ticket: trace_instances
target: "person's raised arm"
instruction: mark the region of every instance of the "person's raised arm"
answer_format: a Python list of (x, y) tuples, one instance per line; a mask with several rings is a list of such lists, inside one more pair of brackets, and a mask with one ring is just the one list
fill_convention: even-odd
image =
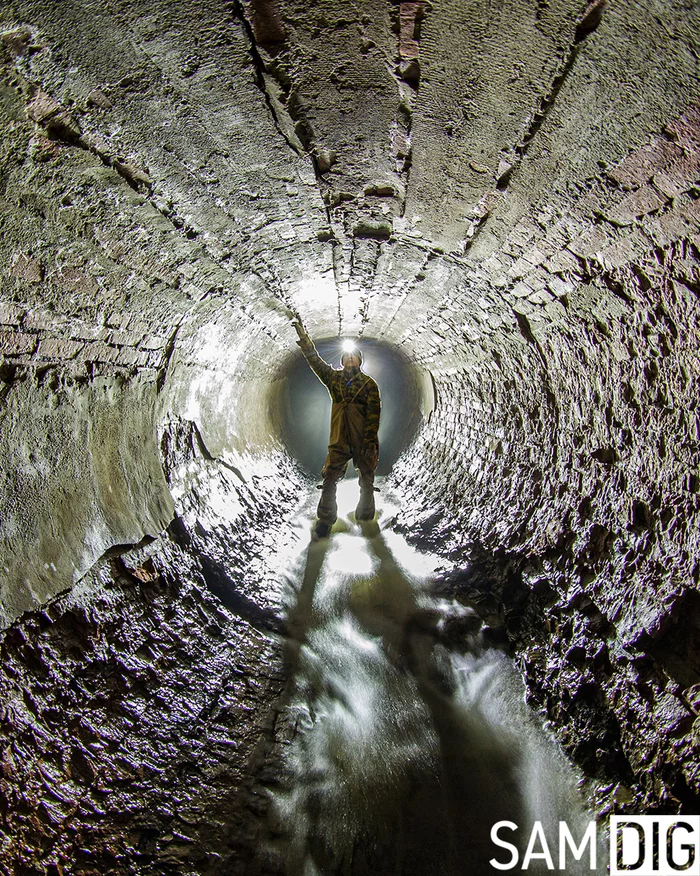
[(299, 338), (297, 342), (310, 367), (324, 384), (328, 385), (333, 373), (333, 368), (321, 358), (316, 349), (302, 322), (301, 318), (297, 315), (292, 324), (296, 331)]

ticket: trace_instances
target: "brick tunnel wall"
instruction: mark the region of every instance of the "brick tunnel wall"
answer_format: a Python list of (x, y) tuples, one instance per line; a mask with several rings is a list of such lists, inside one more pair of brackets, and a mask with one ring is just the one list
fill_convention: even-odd
[[(281, 343), (266, 324), (240, 307), (244, 292), (225, 297), (202, 263), (197, 276), (188, 261), (193, 245), (184, 237), (176, 271), (155, 257), (160, 216), (114, 174), (75, 190), (83, 154), (76, 152), (57, 165), (30, 157), (20, 172), (38, 172), (40, 196), (17, 208), (20, 220), (6, 238), (2, 344), (1, 526), (3, 623), (1, 700), (0, 873), (251, 873), (265, 865), (258, 834), (267, 806), (266, 754), (280, 732), (275, 707), (285, 684), (280, 587), (273, 553), (279, 528), (298, 501), (300, 477), (268, 427), (266, 387), (276, 374)], [(64, 219), (84, 211), (90, 216), (90, 233), (63, 236)]]
[[(331, 111), (320, 100), (306, 120), (273, 82), (304, 97), (319, 79), (286, 83), (284, 66), (253, 56), (241, 16), (205, 29), (171, 2), (146, 15), (102, 12), (88, 27), (47, 14), (40, 30), (21, 23), (41, 17), (38, 3), (14, 4), (3, 37), (2, 140), (3, 282), (0, 323), (3, 435), (2, 522), (5, 612), (2, 770), (2, 868), (8, 873), (195, 873), (250, 872), (257, 823), (264, 814), (264, 752), (281, 734), (273, 705), (284, 684), (278, 594), (274, 587), (274, 538), (297, 499), (300, 480), (263, 416), (268, 388), (292, 342), (287, 304), (302, 310), (314, 335), (361, 330), (395, 344), (434, 377), (438, 401), (429, 423), (395, 473), (406, 494), (401, 526), (455, 564), (440, 586), (472, 602), (517, 656), (535, 707), (544, 709), (570, 753), (597, 779), (598, 810), (693, 806), (697, 798), (697, 451), (698, 140), (696, 107), (653, 137), (635, 128), (595, 179), (575, 178), (566, 198), (529, 211), (523, 193), (546, 183), (515, 173), (511, 201), (489, 176), (464, 145), (463, 163), (479, 202), (469, 217), (446, 209), (470, 187), (451, 186), (434, 141), (452, 161), (455, 146), (438, 113), (412, 120), (419, 67), (441, 52), (442, 24), (417, 43), (419, 4), (402, 4), (399, 97), (380, 77), (393, 42), (388, 13), (363, 22), (363, 44), (376, 90), (372, 126), (392, 129), (391, 150), (372, 155), (372, 179), (355, 180), (368, 164), (345, 100), (353, 78), (341, 69)], [(460, 246), (434, 245), (405, 214), (409, 170), (420, 211)], [(439, 106), (457, 92), (447, 69), (444, 81), (423, 77), (418, 97)], [(327, 117), (343, 110), (349, 134), (334, 153)], [(245, 350), (239, 375), (227, 384), (218, 365), (235, 361), (238, 346)], [(311, 20), (302, 41), (345, 29)], [(212, 57), (236, 87), (213, 90)], [(684, 78), (673, 103), (686, 108), (691, 87)], [(114, 16), (128, 35), (109, 50)], [(227, 414), (245, 383), (239, 421)], [(569, 9), (563, 17), (570, 38), (577, 16)], [(352, 106), (367, 105), (363, 79)], [(83, 514), (99, 524), (87, 539)]]
[[(698, 308), (700, 241), (698, 234), (698, 116), (696, 107), (659, 138), (638, 151), (579, 201), (569, 218), (577, 230), (577, 210), (600, 220), (584, 234), (567, 234), (566, 216), (518, 223), (497, 255), (483, 259), (471, 282), (500, 285), (511, 312), (501, 314), (486, 291), (480, 318), (466, 325), (457, 295), (426, 325), (419, 360), (436, 378), (438, 407), (413, 452), (401, 462), (394, 479), (406, 496), (405, 529), (462, 567), (444, 586), (482, 603), (482, 616), (507, 629), (534, 704), (545, 712), (567, 747), (588, 773), (602, 779), (601, 809), (628, 805), (631, 811), (696, 805), (699, 788), (697, 723), (700, 668), (697, 633), (698, 541), (698, 454), (700, 435), (697, 395)], [(497, 581), (505, 596), (497, 617), (488, 595)], [(461, 362), (455, 336), (462, 333), (462, 348), (477, 348), (472, 362)], [(499, 339), (487, 328), (496, 313)]]
[[(0, 811), (0, 872), (8, 874), (265, 873), (266, 852), (260, 836), (275, 775), (268, 767), (269, 753), (290, 731), (275, 708), (286, 686), (281, 585), (275, 551), (280, 529), (299, 500), (300, 478), (292, 462), (274, 445), (258, 451), (220, 439), (227, 429), (206, 419), (218, 405), (222, 369), (209, 396), (202, 386), (209, 368), (184, 328), (173, 365), (176, 380), (163, 382), (159, 408), (157, 383), (139, 374), (76, 380), (59, 368), (17, 368), (6, 378), (5, 403), (14, 428), (4, 433), (3, 452), (18, 474), (4, 481), (3, 549), (6, 566), (3, 591), (8, 622), (2, 636)], [(221, 395), (225, 403), (229, 391), (245, 400), (245, 388), (233, 386)], [(35, 493), (26, 498), (30, 462)], [(148, 517), (149, 504), (159, 509), (160, 518)]]
[[(237, 217), (221, 212), (216, 241), (206, 237), (218, 212), (211, 199), (198, 214), (190, 189), (190, 156), (181, 165), (182, 199), (162, 191), (156, 199), (143, 165), (109, 137), (96, 139), (77, 104), (66, 110), (40, 86), (27, 65), (38, 59), (35, 33), (11, 18), (2, 35), (1, 199), (3, 216), (0, 333), (2, 407), (0, 529), (3, 674), (1, 698), (0, 871), (4, 873), (250, 873), (259, 854), (257, 831), (266, 808), (265, 752), (278, 732), (274, 705), (284, 686), (279, 590), (273, 552), (277, 531), (298, 500), (300, 477), (267, 427), (265, 391), (289, 342), (278, 329), (288, 316), (267, 286), (276, 280), (267, 265), (277, 248), (291, 248), (287, 210), (264, 219), (277, 208), (263, 197), (256, 201), (245, 233)], [(231, 191), (268, 184), (275, 170), (304, 189), (305, 182), (275, 158), (276, 144), (254, 81), (245, 74), (236, 99), (248, 99), (271, 142), (258, 182), (222, 180)], [(103, 91), (88, 89), (78, 102), (94, 120), (112, 103)], [(241, 261), (230, 253), (255, 230), (255, 237)], [(124, 89), (134, 68), (120, 45)], [(189, 126), (186, 149), (199, 162)], [(156, 125), (150, 118), (142, 130), (144, 144)], [(71, 32), (84, 40), (83, 22)], [(110, 78), (117, 65), (106, 60)]]

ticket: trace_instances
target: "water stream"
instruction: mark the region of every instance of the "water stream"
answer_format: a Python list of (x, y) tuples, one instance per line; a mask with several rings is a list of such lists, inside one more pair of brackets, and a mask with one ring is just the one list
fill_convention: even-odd
[[(298, 729), (284, 755), (286, 780), (274, 797), (276, 826), (289, 876), (456, 876), (498, 873), (490, 861), (511, 862), (512, 852), (493, 843), (490, 828), (499, 821), (511, 821), (518, 830), (502, 829), (498, 836), (518, 847), (520, 873), (534, 822), (539, 820), (555, 867), (559, 867), (559, 821), (565, 821), (578, 845), (591, 818), (576, 791), (578, 776), (541, 722), (525, 704), (523, 683), (506, 654), (482, 646), (478, 619), (466, 606), (434, 596), (431, 585), (440, 560), (412, 549), (388, 524), (396, 510), (385, 488), (379, 496), (377, 522), (357, 524), (352, 514), (357, 496), (357, 483), (349, 480), (339, 486), (339, 519), (330, 538), (310, 543), (311, 503), (300, 519), (290, 554), (285, 559), (289, 589), (290, 658), (294, 686), (286, 709)], [(527, 873), (551, 873), (540, 840), (532, 848)], [(588, 850), (578, 863), (570, 853), (563, 873), (592, 873)]]

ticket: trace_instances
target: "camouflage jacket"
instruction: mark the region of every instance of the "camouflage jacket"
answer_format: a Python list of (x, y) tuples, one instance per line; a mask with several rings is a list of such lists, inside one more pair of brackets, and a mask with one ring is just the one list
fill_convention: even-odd
[(328, 390), (333, 403), (331, 418), (331, 443), (334, 443), (334, 425), (340, 423), (339, 410), (349, 404), (357, 405), (364, 418), (364, 443), (378, 443), (378, 433), (381, 407), (379, 389), (373, 378), (361, 371), (348, 379), (342, 369), (335, 369), (321, 358), (311, 340), (307, 338), (298, 342), (309, 365)]

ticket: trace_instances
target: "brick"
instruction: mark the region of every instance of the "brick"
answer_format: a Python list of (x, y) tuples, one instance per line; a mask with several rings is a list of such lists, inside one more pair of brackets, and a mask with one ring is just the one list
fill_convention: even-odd
[(669, 124), (666, 129), (678, 142), (681, 147), (691, 151), (700, 151), (700, 100), (694, 104), (677, 120)]
[(548, 258), (550, 259), (570, 241), (576, 235), (571, 233), (568, 227), (565, 226), (563, 217), (553, 225), (547, 228), (546, 234), (546, 238), (537, 243), (546, 243), (548, 248)]
[(579, 260), (571, 253), (566, 250), (562, 250), (561, 252), (557, 253), (543, 265), (549, 273), (577, 272), (580, 268)]
[(74, 268), (62, 268), (58, 275), (59, 282), (66, 289), (90, 296), (96, 294), (99, 288), (97, 282), (94, 277), (84, 272)]
[(112, 331), (108, 339), (110, 343), (116, 346), (137, 346), (142, 339), (142, 336), (136, 333), (124, 331)]
[(85, 360), (99, 362), (111, 362), (115, 360), (119, 351), (115, 348), (108, 345), (100, 341), (94, 341), (93, 343), (87, 344), (83, 352), (83, 357)]
[(0, 330), (0, 352), (6, 355), (11, 355), (32, 354), (36, 348), (37, 338), (35, 335), (19, 332)]
[(637, 188), (648, 182), (656, 173), (664, 168), (674, 160), (681, 157), (683, 151), (673, 143), (658, 138), (629, 155), (620, 165), (609, 172), (609, 176), (624, 188), (629, 190)]
[(554, 299), (551, 293), (543, 289), (541, 289), (534, 292), (528, 298), (528, 300), (537, 305), (545, 305), (551, 303)]
[(633, 258), (635, 254), (634, 245), (631, 240), (624, 239), (602, 250), (600, 254), (600, 258), (603, 266), (607, 269), (620, 267), (629, 263)]
[(548, 285), (550, 292), (557, 297), (560, 298), (570, 295), (574, 290), (574, 286), (572, 283), (563, 280), (558, 277), (554, 277), (549, 280)]
[(492, 191), (489, 191), (482, 196), (477, 204), (473, 209), (471, 213), (472, 216), (481, 219), (489, 215), (497, 205), (500, 199), (500, 193)]
[(517, 278), (521, 278), (527, 275), (531, 271), (533, 266), (530, 262), (523, 258), (519, 258), (508, 270), (508, 274), (512, 277)]
[(15, 305), (0, 302), (0, 324), (18, 326), (22, 319), (23, 313), (22, 309)]
[(140, 355), (144, 355), (138, 353), (132, 349), (125, 348), (120, 350), (119, 351), (115, 361), (117, 365), (124, 366), (129, 366), (138, 364)]
[(617, 205), (604, 213), (606, 219), (616, 225), (628, 225), (633, 223), (635, 219), (656, 211), (667, 203), (668, 198), (651, 185), (647, 185), (642, 188), (630, 194)]
[(521, 281), (516, 284), (511, 291), (513, 295), (517, 298), (525, 298), (532, 294), (533, 290), (526, 283)]
[(549, 276), (545, 270), (539, 267), (538, 267), (525, 278), (527, 283), (535, 291), (545, 288), (549, 279)]
[(550, 258), (558, 251), (559, 247), (552, 241), (545, 238), (540, 238), (537, 242), (536, 250), (542, 254), (542, 258), (537, 261), (537, 264), (542, 264), (545, 260)]
[(80, 135), (80, 129), (65, 108), (46, 92), (39, 90), (27, 108), (27, 114), (31, 119), (49, 130), (48, 132), (66, 135), (71, 134), (75, 137)]
[(54, 331), (58, 328), (60, 329), (64, 327), (67, 321), (64, 317), (57, 314), (41, 310), (27, 311), (24, 320), (24, 325), (26, 328), (35, 329), (39, 331)]
[(109, 313), (105, 321), (107, 327), (115, 329), (122, 329), (128, 326), (130, 319), (130, 314), (119, 311), (117, 312)]
[(123, 372), (115, 365), (103, 363), (98, 363), (93, 371), (95, 375), (111, 377), (118, 376)]
[(103, 334), (105, 330), (102, 326), (79, 323), (70, 325), (70, 335), (73, 339), (77, 339), (86, 341), (99, 340), (104, 340), (105, 338)]
[(480, 263), (480, 268), (489, 273), (494, 273), (503, 270), (503, 264), (496, 256), (492, 255), (487, 258)]
[(545, 255), (536, 245), (523, 252), (523, 258), (533, 266), (537, 266), (541, 264), (545, 261)]
[(405, 2), (400, 4), (400, 25), (399, 48), (401, 59), (409, 59), (418, 58), (419, 54), (419, 45), (414, 37), (416, 26), (416, 19), (423, 14), (423, 2)]
[(602, 209), (603, 202), (600, 190), (596, 188), (584, 194), (577, 202), (577, 211), (582, 214), (593, 215), (599, 215)]
[(84, 361), (77, 359), (66, 364), (65, 368), (67, 375), (77, 378), (82, 378), (91, 376), (91, 372)]
[(82, 342), (77, 342), (62, 338), (47, 338), (41, 340), (37, 351), (37, 356), (44, 358), (56, 358), (62, 360), (66, 360), (73, 359), (84, 346)]
[(295, 240), (297, 237), (294, 227), (288, 222), (280, 222), (275, 225), (275, 229), (281, 238), (285, 241)]
[(44, 270), (42, 262), (38, 259), (32, 257), (20, 252), (16, 252), (12, 258), (10, 274), (16, 278), (25, 280), (31, 283), (38, 283), (43, 280)]
[(683, 191), (687, 191), (687, 187), (682, 184), (677, 178), (667, 172), (662, 171), (654, 176), (653, 181), (656, 188), (663, 194), (670, 199), (674, 198), (681, 194)]
[(152, 335), (150, 336), (146, 336), (142, 341), (140, 345), (141, 349), (152, 351), (160, 351), (164, 349), (167, 343), (167, 339), (159, 336)]
[(686, 236), (690, 230), (696, 225), (696, 222), (686, 220), (681, 212), (674, 211), (665, 214), (655, 219), (654, 225), (649, 228), (654, 229), (656, 238), (663, 244), (667, 244)]
[(132, 317), (129, 323), (129, 330), (133, 332), (138, 333), (143, 337), (148, 334), (151, 329), (150, 323), (140, 319)]
[(593, 228), (575, 240), (568, 245), (568, 249), (573, 253), (583, 258), (589, 258), (595, 255), (599, 251), (609, 244), (609, 238), (607, 233), (601, 229), (597, 228)]
[(522, 249), (530, 244), (533, 236), (529, 227), (520, 222), (510, 233), (507, 239), (507, 243), (517, 249), (519, 255), (522, 251)]
[(514, 311), (522, 315), (527, 315), (532, 313), (535, 308), (533, 304), (526, 299), (522, 299), (517, 301), (513, 307)]
[[(54, 140), (50, 139), (42, 133), (37, 133), (29, 139), (29, 153), (35, 162), (47, 162), (59, 156), (60, 152), (59, 144)], [(68, 215), (68, 210), (64, 208), (60, 214), (63, 219)]]
[(695, 229), (697, 229), (697, 224), (700, 220), (700, 198), (686, 203), (680, 211), (681, 215), (689, 218), (692, 228), (694, 224)]

